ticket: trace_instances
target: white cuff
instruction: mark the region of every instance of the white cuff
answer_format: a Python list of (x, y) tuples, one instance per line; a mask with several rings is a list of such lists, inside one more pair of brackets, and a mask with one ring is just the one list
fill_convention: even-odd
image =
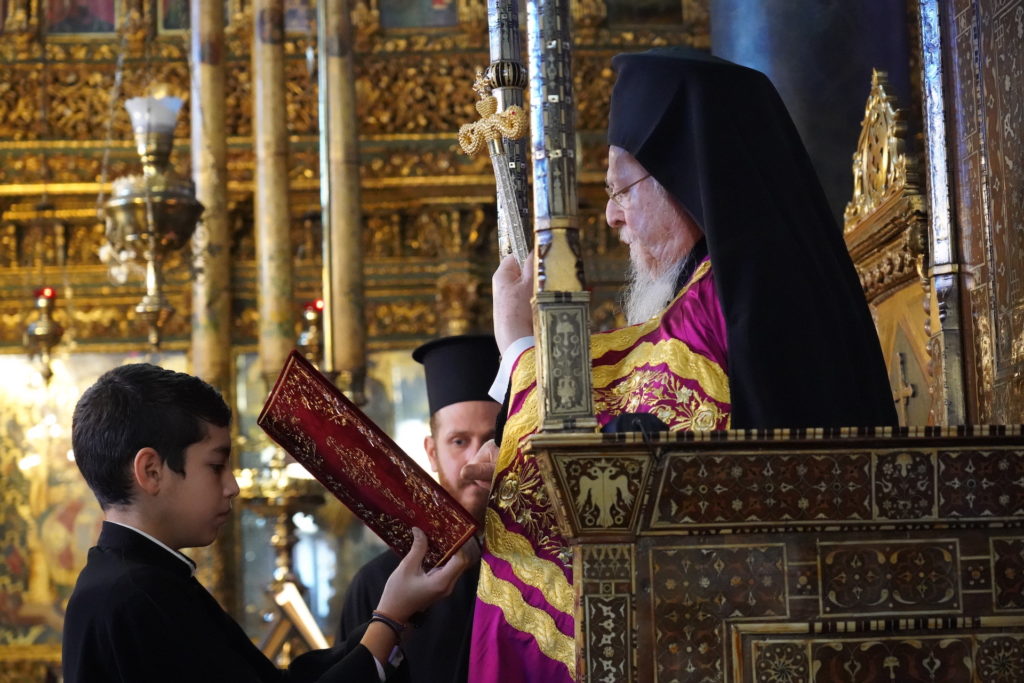
[(535, 336), (526, 336), (518, 339), (509, 345), (502, 357), (497, 374), (488, 392), (489, 396), (499, 403), (503, 403), (506, 394), (510, 383), (512, 369), (517, 359), (522, 353), (535, 345)]
[(373, 656), (373, 660), (376, 666), (378, 676), (380, 683), (385, 683), (386, 679), (386, 674), (383, 666), (381, 662), (374, 657)]

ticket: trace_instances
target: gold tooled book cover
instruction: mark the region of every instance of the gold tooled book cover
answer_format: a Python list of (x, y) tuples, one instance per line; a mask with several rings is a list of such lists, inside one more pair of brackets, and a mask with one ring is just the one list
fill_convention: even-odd
[(350, 401), (322, 374), (296, 351), (292, 350), (258, 418), (260, 427), (395, 551), (404, 556), (412, 542), (411, 528), (417, 526), (426, 533), (430, 544), (423, 565), (428, 568), (441, 564), (478, 531), (478, 524), (466, 510)]

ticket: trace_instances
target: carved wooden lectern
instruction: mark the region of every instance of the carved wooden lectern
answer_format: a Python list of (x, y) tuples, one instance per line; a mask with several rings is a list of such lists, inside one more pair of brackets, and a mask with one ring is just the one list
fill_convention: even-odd
[(861, 681), (1016, 682), (1024, 680), (1024, 444), (1021, 427), (946, 429), (806, 431), (687, 434), (537, 435), (531, 442), (557, 510), (561, 531), (573, 544), (579, 681), (722, 681), (776, 683)]

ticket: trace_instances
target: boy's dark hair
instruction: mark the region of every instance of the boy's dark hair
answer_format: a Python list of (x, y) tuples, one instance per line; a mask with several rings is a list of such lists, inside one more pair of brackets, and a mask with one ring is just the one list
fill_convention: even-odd
[(72, 419), (72, 446), (77, 466), (103, 508), (131, 502), (132, 490), (131, 464), (137, 452), (144, 447), (153, 447), (173, 471), (184, 474), (184, 453), (187, 447), (206, 438), (208, 424), (226, 428), (230, 424), (231, 412), (218, 391), (199, 378), (148, 364), (129, 364), (107, 371), (78, 400)]

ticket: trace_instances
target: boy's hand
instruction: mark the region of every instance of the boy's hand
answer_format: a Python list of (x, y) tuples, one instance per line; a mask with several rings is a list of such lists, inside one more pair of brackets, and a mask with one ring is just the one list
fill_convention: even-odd
[(423, 531), (413, 527), (413, 542), (409, 552), (399, 565), (392, 573), (386, 584), (378, 606), (379, 611), (403, 622), (407, 622), (411, 617), (451, 593), (456, 581), (468, 564), (467, 557), (461, 550), (443, 565), (424, 572), (422, 568), (422, 562), (428, 548), (427, 538)]

